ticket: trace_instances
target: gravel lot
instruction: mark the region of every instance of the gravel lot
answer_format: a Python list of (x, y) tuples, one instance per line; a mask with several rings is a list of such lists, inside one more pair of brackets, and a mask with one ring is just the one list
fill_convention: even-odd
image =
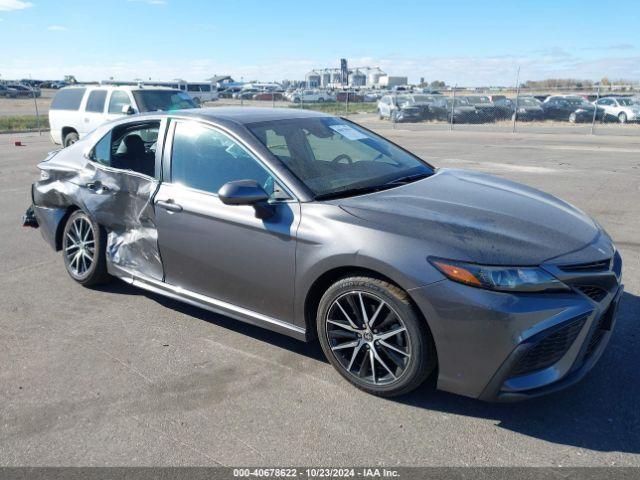
[[(640, 215), (640, 137), (554, 135), (426, 130), (401, 125), (395, 128), (364, 116), (362, 122), (440, 166), (476, 169), (530, 184), (564, 198), (594, 216), (612, 234), (625, 261), (624, 279), (626, 286), (615, 333), (601, 361), (581, 384), (553, 396), (517, 404), (489, 404), (435, 391), (428, 385), (398, 401), (371, 397), (351, 387), (324, 361), (318, 345), (309, 345), (135, 289), (120, 282), (98, 290), (82, 289), (65, 274), (60, 255), (51, 251), (37, 231), (19, 228), (20, 217), (30, 202), (29, 184), (39, 176), (35, 164), (53, 147), (45, 135), (0, 135), (0, 197), (2, 201), (0, 257), (0, 366), (0, 465), (383, 465), (640, 466)], [(13, 147), (16, 138), (26, 143), (26, 147)]]

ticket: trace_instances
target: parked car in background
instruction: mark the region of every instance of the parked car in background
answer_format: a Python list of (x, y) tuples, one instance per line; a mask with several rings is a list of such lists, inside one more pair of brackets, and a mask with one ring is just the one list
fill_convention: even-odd
[(257, 93), (253, 95), (252, 99), (254, 100), (269, 101), (279, 101), (284, 99), (283, 93), (281, 92), (260, 92), (262, 93)]
[(620, 123), (635, 122), (640, 121), (640, 104), (634, 102), (632, 97), (606, 97), (598, 99), (595, 103), (598, 107), (604, 109), (605, 120), (614, 119)]
[(363, 94), (363, 101), (366, 102), (376, 102), (382, 97), (382, 93), (369, 91)]
[(434, 110), (438, 108), (437, 105), (444, 97), (440, 95), (413, 93), (408, 96), (412, 105), (420, 110), (421, 119), (434, 119), (438, 116)]
[(494, 122), (500, 117), (499, 110), (490, 99), (487, 95), (471, 95), (463, 97), (468, 103), (476, 108), (478, 115), (483, 122)]
[(495, 106), (498, 120), (511, 119), (514, 113), (514, 100), (508, 98), (504, 95), (488, 95), (488, 97)]
[(514, 115), (518, 121), (530, 121), (543, 120), (545, 117), (545, 113), (542, 107), (542, 102), (531, 96), (520, 96), (518, 99), (513, 101), (516, 108), (516, 112), (512, 114), (512, 119)]
[(247, 100), (252, 99), (255, 94), (263, 92), (261, 90), (254, 88), (245, 88), (233, 93), (232, 98), (236, 99), (240, 99)]
[(335, 100), (339, 102), (346, 102), (348, 97), (349, 102), (364, 102), (364, 96), (357, 92), (353, 91), (338, 91), (335, 96)]
[[(572, 123), (589, 122), (593, 120), (595, 106), (580, 96), (574, 95), (557, 95), (547, 97), (541, 105), (543, 109), (545, 118), (547, 119), (568, 121)], [(604, 116), (604, 109), (597, 107), (595, 120), (601, 120)]]
[(0, 84), (0, 97), (11, 98), (15, 98), (18, 96), (18, 92), (16, 89), (3, 84)]
[(478, 110), (463, 97), (457, 97), (454, 99), (450, 97), (444, 97), (433, 105), (435, 106), (431, 107), (436, 119), (443, 120), (452, 123), (456, 123), (460, 124), (465, 123), (482, 123), (483, 119), (478, 114)]
[(162, 111), (170, 111), (197, 107), (189, 95), (185, 92), (173, 89), (156, 87), (106, 86), (66, 87), (58, 91), (52, 100), (49, 112), (50, 134), (54, 143), (68, 147), (104, 123), (122, 116), (143, 112)]
[(307, 103), (334, 101), (336, 100), (336, 97), (328, 91), (308, 89), (304, 90), (299, 90), (292, 92), (289, 98), (294, 103), (298, 103), (302, 102)]
[(410, 95), (400, 95), (390, 94), (382, 97), (378, 102), (378, 115), (381, 120), (386, 118), (394, 122), (414, 122), (421, 121), (423, 117), (420, 108), (412, 104), (412, 100)]
[(242, 88), (237, 86), (233, 86), (235, 87), (230, 87), (219, 91), (218, 94), (218, 98), (230, 99), (233, 98), (233, 95), (238, 92), (242, 90)]
[(18, 84), (6, 84), (6, 88), (12, 89), (16, 91), (16, 96), (21, 97), (41, 97), (41, 92), (38, 87), (31, 87), (26, 85)]

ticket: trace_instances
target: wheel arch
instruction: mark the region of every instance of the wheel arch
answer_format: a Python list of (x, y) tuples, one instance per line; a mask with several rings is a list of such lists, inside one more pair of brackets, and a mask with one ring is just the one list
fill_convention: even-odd
[(62, 243), (64, 231), (65, 226), (69, 218), (75, 211), (80, 210), (80, 207), (74, 204), (73, 204), (66, 208), (64, 215), (61, 218), (56, 228), (55, 239), (55, 250), (59, 252), (62, 248)]
[(62, 137), (62, 141), (64, 141), (64, 138), (70, 133), (74, 133), (78, 134), (78, 132), (76, 128), (69, 126), (63, 126), (61, 130)]
[(417, 313), (430, 330), (429, 323), (411, 296), (409, 291), (392, 278), (374, 269), (366, 267), (353, 265), (348, 265), (333, 268), (324, 272), (316, 278), (306, 292), (304, 302), (304, 314), (305, 328), (308, 340), (316, 339), (316, 330), (315, 326), (317, 310), (321, 299), (326, 290), (334, 283), (343, 278), (354, 276), (365, 276), (388, 282), (405, 293)]

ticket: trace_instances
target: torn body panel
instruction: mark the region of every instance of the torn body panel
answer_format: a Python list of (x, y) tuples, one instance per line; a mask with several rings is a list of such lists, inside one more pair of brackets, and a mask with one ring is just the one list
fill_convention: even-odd
[[(163, 280), (163, 270), (158, 247), (156, 224), (152, 201), (160, 182), (151, 177), (130, 171), (122, 171), (100, 165), (78, 154), (74, 145), (41, 163), (39, 167), (43, 172), (41, 180), (33, 184), (32, 191), (34, 213), (44, 238), (56, 250), (61, 249), (61, 234), (66, 217), (75, 209), (83, 210), (108, 232), (106, 252), (107, 266), (110, 272), (135, 271), (157, 280)], [(82, 157), (83, 165), (78, 165), (77, 157)]]

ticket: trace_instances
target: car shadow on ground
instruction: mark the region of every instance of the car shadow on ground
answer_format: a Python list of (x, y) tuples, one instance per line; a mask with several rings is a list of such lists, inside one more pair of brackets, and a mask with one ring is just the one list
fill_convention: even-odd
[[(615, 329), (609, 344), (598, 364), (581, 382), (560, 392), (539, 398), (517, 403), (488, 403), (435, 390), (433, 379), (408, 395), (388, 400), (419, 408), (442, 412), (446, 414), (475, 417), (494, 420), (499, 427), (548, 442), (604, 452), (614, 451), (639, 454), (640, 447), (640, 297), (626, 292), (622, 298)], [(326, 362), (318, 342), (307, 343), (164, 297), (135, 288), (123, 282), (117, 281), (99, 289), (118, 294), (144, 295), (171, 309), (304, 356)]]

